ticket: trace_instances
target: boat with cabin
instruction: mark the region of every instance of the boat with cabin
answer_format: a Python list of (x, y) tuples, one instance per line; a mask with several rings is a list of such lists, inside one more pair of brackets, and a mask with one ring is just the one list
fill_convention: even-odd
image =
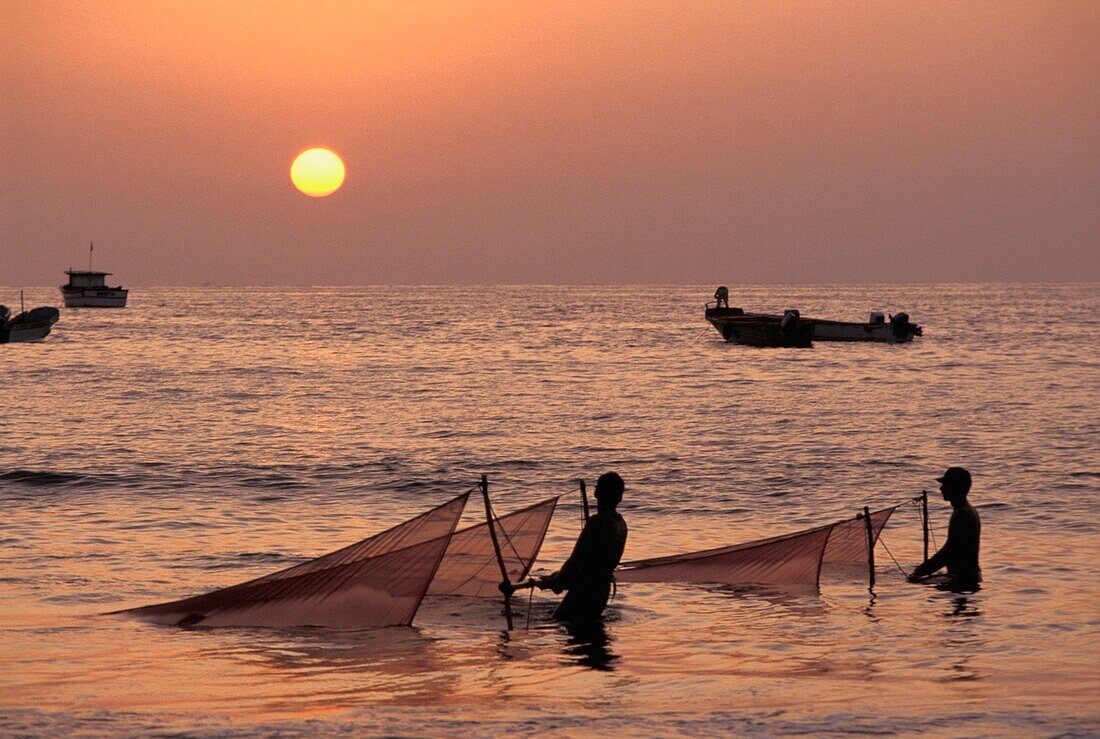
[(121, 286), (110, 287), (106, 285), (105, 277), (113, 274), (106, 272), (75, 270), (66, 270), (65, 274), (69, 276), (69, 283), (60, 287), (64, 300), (65, 307), (104, 307), (121, 308), (126, 306), (128, 291)]
[(94, 251), (94, 243), (89, 244), (89, 270), (66, 270), (65, 274), (69, 276), (68, 284), (60, 286), (65, 307), (90, 307), (121, 308), (126, 306), (128, 290), (120, 286), (108, 287), (104, 278), (113, 274), (108, 272), (94, 271), (92, 267), (92, 255)]

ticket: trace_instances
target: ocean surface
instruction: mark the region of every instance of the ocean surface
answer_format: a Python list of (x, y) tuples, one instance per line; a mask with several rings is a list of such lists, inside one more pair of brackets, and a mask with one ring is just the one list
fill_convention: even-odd
[[(873, 309), (909, 312), (925, 333), (911, 345), (817, 344), (811, 349), (759, 349), (725, 344), (701, 317), (714, 286), (565, 287), (133, 288), (126, 310), (66, 309), (46, 342), (0, 346), (5, 374), (0, 440), (0, 734), (613, 734), (674, 735), (897, 732), (961, 735), (1100, 734), (1100, 412), (1100, 284), (1066, 285), (732, 286), (733, 305), (857, 320)], [(825, 570), (819, 592), (623, 583), (596, 638), (576, 639), (549, 620), (556, 599), (548, 593), (516, 597), (517, 629), (506, 634), (499, 601), (426, 598), (412, 627), (367, 631), (174, 628), (98, 615), (106, 611), (183, 597), (271, 572), (367, 536), (467, 490), (486, 472), (499, 513), (560, 493), (562, 500), (535, 571), (552, 572), (567, 554), (582, 522), (576, 480), (616, 469), (627, 480), (628, 560), (717, 546), (805, 528), (929, 491), (937, 541), (943, 543), (949, 511), (933, 479), (950, 464), (969, 467), (983, 524), (983, 590), (964, 596), (906, 583), (893, 557), (907, 570), (920, 560), (920, 526), (915, 506), (902, 506), (884, 531), (873, 598), (862, 568)], [(27, 305), (60, 305), (56, 287), (26, 289)], [(18, 290), (8, 287), (0, 300), (18, 304)]]

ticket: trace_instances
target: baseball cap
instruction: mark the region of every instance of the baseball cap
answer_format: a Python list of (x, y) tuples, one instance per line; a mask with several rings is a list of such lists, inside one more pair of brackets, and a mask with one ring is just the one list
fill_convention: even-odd
[(963, 483), (967, 488), (971, 483), (971, 476), (968, 470), (961, 467), (954, 466), (948, 468), (942, 476), (936, 479), (940, 483)]

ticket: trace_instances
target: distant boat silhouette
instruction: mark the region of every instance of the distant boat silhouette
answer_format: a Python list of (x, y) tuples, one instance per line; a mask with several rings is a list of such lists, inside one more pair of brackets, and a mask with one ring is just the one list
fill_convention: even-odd
[(69, 276), (69, 283), (60, 287), (64, 300), (65, 307), (90, 307), (121, 308), (126, 306), (128, 291), (121, 286), (108, 287), (104, 279), (112, 273), (91, 270), (91, 255), (94, 250), (94, 245), (90, 244), (89, 253), (89, 270), (66, 270), (65, 274)]
[(60, 312), (54, 307), (40, 307), (27, 311), (22, 311), (22, 291), (20, 295), (21, 307), (21, 312), (12, 318), (11, 310), (6, 306), (0, 304), (0, 344), (37, 341), (44, 339), (51, 332), (53, 324), (59, 320)]
[[(800, 323), (813, 328), (812, 339), (816, 341), (903, 343), (912, 341), (914, 337), (923, 335), (922, 328), (910, 322), (908, 313), (901, 312), (892, 315), (888, 322), (883, 312), (871, 312), (868, 322), (864, 323), (800, 317)], [(749, 331), (760, 333), (760, 329), (746, 329), (745, 326), (755, 326), (756, 322), (781, 323), (786, 315), (745, 312), (741, 307), (718, 307), (713, 303), (708, 303), (705, 308), (705, 318), (729, 341), (738, 340), (730, 336), (738, 336)], [(789, 344), (776, 344), (783, 347)]]

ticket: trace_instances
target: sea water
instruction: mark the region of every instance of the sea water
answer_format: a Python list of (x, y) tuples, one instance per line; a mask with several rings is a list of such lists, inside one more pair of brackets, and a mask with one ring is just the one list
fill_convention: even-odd
[[(5, 373), (0, 448), (0, 734), (125, 733), (648, 734), (906, 732), (1014, 734), (1100, 733), (1100, 546), (1098, 425), (1100, 285), (733, 286), (731, 302), (749, 309), (858, 320), (873, 310), (907, 311), (925, 335), (906, 345), (817, 343), (812, 349), (763, 349), (724, 344), (701, 314), (714, 286), (557, 287), (135, 288), (126, 310), (66, 309), (46, 342), (0, 346)], [(105, 611), (183, 597), (271, 572), (367, 536), (469, 489), (486, 472), (498, 513), (561, 494), (561, 503), (535, 571), (548, 573), (567, 556), (582, 519), (576, 480), (618, 470), (628, 485), (621, 510), (630, 526), (627, 559), (676, 553), (794, 531), (929, 492), (935, 543), (942, 543), (949, 513), (933, 479), (950, 464), (969, 467), (983, 524), (981, 592), (961, 596), (905, 582), (902, 572), (920, 561), (921, 533), (915, 505), (900, 507), (882, 536), (873, 597), (864, 568), (826, 569), (818, 592), (671, 584), (621, 585), (600, 634), (578, 639), (551, 622), (552, 594), (516, 595), (516, 629), (507, 633), (498, 600), (425, 599), (412, 627), (369, 631), (170, 628), (99, 615)], [(58, 304), (55, 288), (26, 289), (28, 304)]]

